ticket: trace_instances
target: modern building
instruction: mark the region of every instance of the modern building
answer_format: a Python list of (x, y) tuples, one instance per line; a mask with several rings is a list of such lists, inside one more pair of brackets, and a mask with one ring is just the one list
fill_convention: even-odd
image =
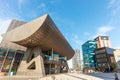
[(95, 39), (97, 46), (97, 48), (107, 47), (111, 48), (110, 38), (107, 36), (99, 36), (96, 38)]
[(3, 36), (3, 40), (1, 44), (0, 52), (0, 56), (1, 58), (0, 62), (1, 68), (0, 66), (0, 71), (9, 75), (12, 73), (23, 76), (37, 76), (42, 77), (48, 74), (52, 74), (59, 73), (67, 72), (68, 70), (67, 60), (71, 59), (73, 57), (74, 53), (74, 51), (65, 38), (56, 26), (54, 22), (52, 20), (49, 15), (45, 15), (41, 17), (30, 22), (26, 23), (19, 24), (19, 22), (18, 20), (18, 24), (13, 22), (12, 24), (11, 22), (11, 26), (15, 26), (8, 29), (8, 32), (7, 32), (1, 36)]
[(114, 52), (114, 55), (117, 66), (117, 70), (118, 68), (120, 71), (120, 49), (116, 49)]
[[(22, 46), (9, 41), (10, 40), (6, 40), (3, 38), (1, 42), (0, 47), (11, 49), (15, 50), (19, 50), (26, 51), (26, 48)], [(26, 23), (27, 22), (25, 22), (18, 20), (12, 20), (7, 30), (7, 32), (12, 30)], [(12, 36), (12, 35), (11, 34), (11, 36)]]
[(95, 53), (94, 51), (96, 48), (96, 42), (93, 40), (89, 40), (83, 44), (82, 47), (83, 56), (84, 68), (93, 67), (93, 68), (96, 67)]
[(72, 63), (73, 69), (78, 70), (76, 69), (81, 69), (81, 61), (80, 50), (79, 49), (75, 49), (74, 51), (75, 53), (72, 59)]
[(103, 72), (107, 70), (110, 71), (111, 66), (113, 68), (114, 68), (113, 64), (115, 63), (114, 52), (113, 54), (114, 50), (114, 49), (106, 47), (101, 47), (103, 48), (99, 48), (95, 49), (95, 54), (96, 52), (95, 57), (96, 55), (96, 60), (98, 67), (100, 70), (100, 71), (104, 71)]

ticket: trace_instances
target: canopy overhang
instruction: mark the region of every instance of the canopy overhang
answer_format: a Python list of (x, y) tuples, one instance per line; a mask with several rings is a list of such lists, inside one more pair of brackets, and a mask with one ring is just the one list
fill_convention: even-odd
[(23, 25), (8, 32), (4, 34), (3, 33), (3, 38), (10, 41), (11, 42), (27, 47), (34, 47), (39, 46), (43, 49), (41, 50), (48, 50), (52, 48), (53, 48), (54, 52), (55, 52), (61, 55), (66, 56), (67, 56), (67, 59), (73, 58), (71, 57), (74, 55), (74, 51), (65, 38), (56, 26), (52, 20), (49, 15), (45, 15), (41, 17), (30, 22)]

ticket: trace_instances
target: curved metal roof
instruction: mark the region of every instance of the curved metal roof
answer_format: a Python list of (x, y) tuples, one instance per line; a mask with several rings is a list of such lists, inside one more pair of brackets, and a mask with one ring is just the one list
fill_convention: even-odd
[(73, 50), (67, 41), (58, 29), (54, 23), (49, 16), (50, 15), (45, 15), (37, 19), (23, 25), (8, 32), (3, 35), (3, 38), (12, 42), (23, 46), (28, 47), (40, 46), (42, 49), (43, 50), (48, 50), (52, 48), (53, 48), (54, 52), (64, 56), (67, 56), (68, 59), (72, 58), (73, 54), (74, 56), (74, 52)]

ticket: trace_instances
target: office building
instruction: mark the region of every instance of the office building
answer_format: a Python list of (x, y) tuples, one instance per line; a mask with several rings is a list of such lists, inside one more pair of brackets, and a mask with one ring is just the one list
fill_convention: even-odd
[(75, 49), (74, 51), (75, 53), (72, 59), (72, 63), (73, 69), (75, 69), (76, 70), (81, 68), (81, 61), (80, 50), (79, 49)]
[(97, 65), (100, 70), (100, 71), (104, 72), (108, 69), (109, 72), (111, 67), (114, 68), (113, 64), (115, 63), (114, 52), (113, 54), (114, 50), (114, 49), (106, 47), (101, 47), (103, 48), (99, 48), (95, 49), (95, 51), (96, 55), (95, 53)]
[(111, 48), (110, 38), (107, 36), (99, 36), (96, 38), (95, 39), (97, 46), (97, 48), (107, 47)]
[(61, 73), (67, 72), (68, 70), (67, 60), (71, 59), (73, 57), (74, 53), (74, 51), (65, 38), (56, 26), (54, 22), (52, 20), (49, 15), (45, 15), (41, 17), (30, 22), (26, 23), (22, 22), (24, 23), (17, 26), (19, 27), (10, 28), (13, 30), (7, 30), (9, 31), (2, 35), (4, 40), (1, 44), (0, 53), (0, 57), (2, 57), (0, 61), (0, 65), (1, 65), (0, 69), (1, 73), (3, 73), (7, 75), (11, 75), (11, 73), (13, 73), (17, 75), (26, 76), (35, 76), (42, 77), (48, 74), (52, 74)]
[(82, 45), (83, 58), (84, 68), (90, 67), (94, 67), (92, 68), (96, 67), (95, 53), (94, 51), (96, 48), (96, 42), (93, 40), (89, 40)]

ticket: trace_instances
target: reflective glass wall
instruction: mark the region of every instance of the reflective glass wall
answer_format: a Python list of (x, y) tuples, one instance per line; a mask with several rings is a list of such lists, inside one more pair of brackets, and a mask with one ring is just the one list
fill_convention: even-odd
[(46, 75), (50, 74), (54, 74), (58, 73), (67, 72), (67, 68), (68, 70), (67, 65), (67, 57), (66, 56), (62, 56), (56, 53), (51, 49), (51, 50), (41, 52), (43, 53), (44, 64), (45, 70)]
[(82, 47), (83, 56), (84, 64), (84, 68), (89, 67), (96, 67), (95, 53), (94, 50), (95, 50), (97, 46), (95, 41), (93, 40), (89, 40), (83, 44)]
[(5, 75), (15, 75), (17, 71), (19, 65), (23, 57), (24, 52), (20, 51), (13, 50), (5, 48), (0, 48), (0, 72), (3, 72), (7, 74)]

